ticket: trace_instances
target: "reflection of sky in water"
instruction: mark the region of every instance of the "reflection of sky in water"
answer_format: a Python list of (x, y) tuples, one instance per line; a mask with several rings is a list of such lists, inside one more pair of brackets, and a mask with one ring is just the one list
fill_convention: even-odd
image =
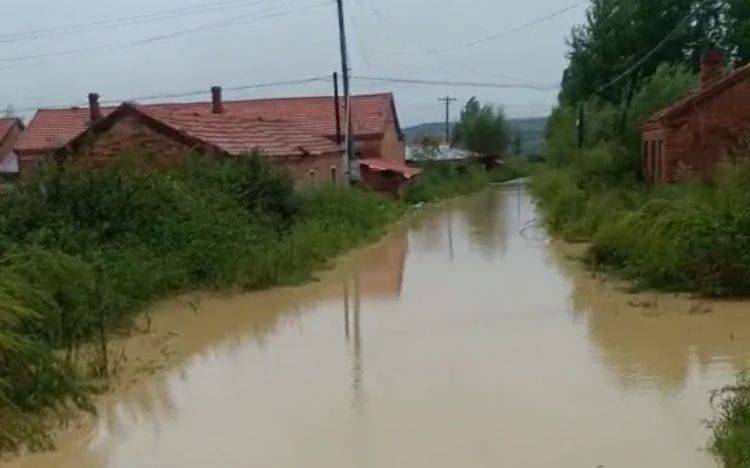
[(359, 467), (392, 467), (521, 466), (525, 467), (644, 466), (714, 467), (711, 457), (698, 450), (708, 439), (700, 420), (709, 415), (707, 391), (726, 383), (748, 362), (750, 318), (734, 305), (709, 305), (713, 313), (690, 315), (692, 304), (671, 296), (628, 295), (580, 270), (555, 243), (548, 242), (531, 201), (522, 187), (510, 185), (424, 209), (374, 247), (354, 253), (309, 285), (230, 297), (203, 297), (195, 311), (169, 303), (154, 318), (155, 329), (174, 333), (175, 352), (185, 357), (180, 366), (144, 379), (103, 399), (98, 424), (63, 437), (59, 453), (30, 457), (17, 467), (162, 467), (166, 466)]

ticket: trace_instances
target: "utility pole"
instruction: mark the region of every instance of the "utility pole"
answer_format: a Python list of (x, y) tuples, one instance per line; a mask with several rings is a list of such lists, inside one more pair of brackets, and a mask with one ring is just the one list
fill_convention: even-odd
[(342, 67), (342, 77), (345, 108), (346, 136), (345, 140), (346, 142), (344, 164), (344, 172), (349, 180), (351, 180), (351, 164), (354, 154), (353, 127), (352, 120), (350, 86), (350, 71), (348, 61), (348, 54), (346, 38), (345, 19), (344, 13), (343, 0), (337, 0), (340, 47)]
[(450, 105), (454, 102), (458, 100), (450, 96), (447, 96), (438, 100), (444, 102), (445, 102), (445, 110), (446, 120), (445, 133), (446, 143), (449, 147), (451, 144), (451, 140), (450, 117)]

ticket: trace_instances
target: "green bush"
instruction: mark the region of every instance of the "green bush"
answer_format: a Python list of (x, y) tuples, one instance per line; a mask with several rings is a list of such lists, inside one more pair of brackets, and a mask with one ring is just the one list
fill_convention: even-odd
[[(127, 328), (133, 317), (152, 301), (190, 289), (243, 287), (252, 290), (306, 280), (332, 257), (378, 235), (403, 212), (403, 205), (362, 191), (329, 186), (301, 194), (295, 193), (290, 179), (256, 157), (219, 161), (196, 157), (177, 168), (162, 172), (143, 171), (127, 157), (108, 170), (94, 171), (52, 166), (0, 197), (0, 426), (0, 451), (17, 449), (22, 443), (41, 448), (50, 442), (44, 415), (69, 406), (91, 409), (88, 397), (94, 389), (91, 378), (106, 378), (110, 369), (105, 347), (109, 336)], [(77, 362), (79, 347), (92, 343), (102, 347), (94, 362)], [(77, 369), (89, 369), (89, 375), (81, 375)]]
[(747, 375), (743, 375), (738, 380), (737, 384), (715, 392), (712, 399), (715, 403), (718, 398), (719, 413), (713, 424), (713, 441), (711, 449), (723, 462), (726, 468), (746, 468), (750, 466), (750, 380)]
[(427, 166), (415, 184), (407, 192), (405, 200), (410, 203), (422, 203), (445, 199), (477, 191), (489, 184), (491, 180), (490, 175), (483, 166), (477, 165), (457, 168), (438, 163)]

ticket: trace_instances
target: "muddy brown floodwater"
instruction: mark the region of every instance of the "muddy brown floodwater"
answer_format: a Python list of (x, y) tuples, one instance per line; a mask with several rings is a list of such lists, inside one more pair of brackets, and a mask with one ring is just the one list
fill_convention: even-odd
[(7, 467), (211, 467), (314, 468), (391, 467), (418, 468), (495, 467), (617, 468), (650, 467), (708, 468), (718, 466), (704, 449), (711, 435), (702, 421), (710, 416), (709, 391), (731, 382), (737, 372), (750, 363), (750, 305), (693, 301), (671, 295), (627, 294), (622, 287), (594, 278), (568, 256), (574, 249), (548, 242), (538, 225), (536, 209), (522, 185), (509, 185), (427, 209), (400, 226), (379, 244), (348, 256), (310, 285), (228, 297), (196, 296), (162, 303), (153, 314), (153, 330), (163, 334), (168, 364), (100, 399), (99, 416), (61, 433), (57, 452), (21, 457)]

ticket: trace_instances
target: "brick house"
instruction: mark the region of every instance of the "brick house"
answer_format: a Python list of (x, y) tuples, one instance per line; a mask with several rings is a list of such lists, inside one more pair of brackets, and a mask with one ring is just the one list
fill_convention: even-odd
[[(182, 119), (192, 115), (214, 126), (219, 121), (228, 126), (248, 125), (260, 126), (262, 122), (282, 133), (283, 123), (298, 132), (305, 131), (308, 137), (323, 138), (333, 144), (338, 138), (335, 101), (332, 96), (223, 101), (220, 87), (213, 87), (211, 102), (152, 104), (135, 106), (141, 114), (167, 125), (171, 119)], [(62, 150), (80, 149), (81, 139), (74, 146), (69, 144), (86, 132), (89, 138), (114, 130), (108, 137), (109, 144), (114, 148), (113, 136), (117, 134), (123, 141), (118, 145), (128, 146), (124, 139), (132, 139), (133, 135), (124, 130), (124, 122), (113, 126), (110, 119), (101, 127), (96, 124), (116, 111), (118, 107), (100, 107), (96, 93), (89, 96), (89, 108), (39, 109), (16, 145), (21, 173), (32, 173), (41, 161)], [(400, 126), (393, 96), (389, 93), (352, 96), (352, 119), (356, 158), (385, 159), (405, 166), (405, 139)], [(305, 165), (293, 168), (296, 181), (308, 177), (309, 170), (321, 168), (301, 169)], [(193, 137), (203, 123), (191, 122), (190, 131)], [(134, 110), (125, 112), (132, 121)], [(173, 122), (176, 129), (186, 122)], [(341, 174), (341, 162), (336, 169)], [(328, 162), (320, 163), (328, 168)], [(107, 152), (100, 149), (95, 152)], [(340, 115), (345, 115), (342, 109)]]
[(19, 173), (18, 164), (18, 159), (13, 149), (24, 128), (23, 124), (19, 118), (4, 118), (0, 120), (0, 177), (7, 178), (13, 178)]
[(56, 152), (57, 157), (66, 158), (76, 165), (92, 168), (106, 167), (119, 155), (133, 155), (141, 158), (143, 166), (161, 169), (177, 163), (193, 152), (218, 157), (239, 157), (257, 152), (288, 171), (298, 186), (315, 185), (322, 182), (339, 184), (342, 180), (342, 149), (334, 142), (288, 122), (273, 121), (225, 113), (219, 102), (211, 109), (192, 109), (179, 106), (140, 106), (126, 102), (104, 117), (98, 118), (84, 131)]
[(704, 55), (699, 88), (667, 108), (652, 115), (643, 125), (642, 154), (643, 174), (649, 184), (667, 183), (687, 178), (711, 179), (718, 164), (729, 159), (733, 152), (743, 145), (747, 145), (750, 134), (750, 64), (726, 74), (724, 72), (724, 55), (718, 51), (709, 51)]

